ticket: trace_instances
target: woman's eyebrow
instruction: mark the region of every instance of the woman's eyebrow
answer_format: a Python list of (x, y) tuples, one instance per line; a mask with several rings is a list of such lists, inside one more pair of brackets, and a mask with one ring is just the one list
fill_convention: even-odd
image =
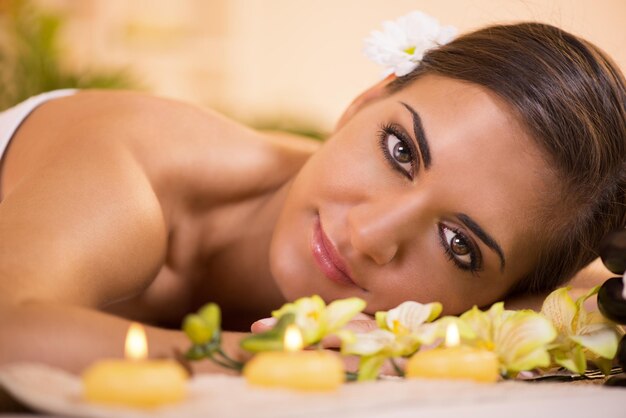
[(479, 239), (483, 241), (485, 245), (491, 249), (499, 256), (500, 260), (500, 271), (503, 272), (505, 264), (505, 260), (503, 252), (500, 246), (493, 237), (492, 237), (473, 220), (469, 215), (461, 213), (457, 213), (456, 216), (462, 223), (476, 235)]
[(423, 126), (421, 119), (419, 115), (412, 107), (407, 104), (403, 102), (399, 102), (410, 112), (412, 117), (413, 123), (413, 128), (414, 132), (417, 142), (423, 161), (425, 171), (429, 168), (431, 164), (431, 156), (427, 138), (424, 131)]

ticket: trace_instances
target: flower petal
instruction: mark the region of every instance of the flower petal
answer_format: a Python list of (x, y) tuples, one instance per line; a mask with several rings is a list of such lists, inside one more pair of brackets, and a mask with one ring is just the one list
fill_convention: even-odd
[(573, 332), (573, 321), (578, 310), (576, 305), (568, 293), (569, 287), (564, 287), (556, 290), (549, 294), (542, 305), (541, 313), (552, 321), (553, 324), (559, 333), (569, 334)]
[(386, 21), (382, 23), (382, 30), (374, 30), (365, 41), (364, 53), (371, 60), (386, 67), (385, 73), (395, 73), (398, 77), (408, 74), (416, 67), (426, 51), (450, 41), (456, 32), (451, 26), (444, 27), (439, 24), (438, 20), (420, 11), (414, 11), (393, 21)]
[(579, 346), (574, 346), (572, 349), (563, 351), (561, 350), (556, 350), (551, 352), (554, 360), (557, 364), (575, 373), (582, 374), (586, 371), (586, 361), (585, 356), (581, 347)]
[(461, 340), (466, 341), (464, 342), (476, 340), (477, 335), (470, 325), (458, 317), (452, 316), (445, 316), (431, 323), (427, 323), (423, 324), (411, 334), (422, 344), (429, 345), (435, 343), (438, 339), (442, 344), (445, 340), (448, 328), (452, 323), (456, 324)]
[(220, 308), (217, 304), (213, 303), (208, 303), (201, 308), (198, 312), (198, 316), (205, 322), (208, 328), (213, 333), (217, 330), (221, 330), (221, 312)]
[(285, 304), (278, 310), (272, 312), (272, 317), (279, 318), (288, 313), (293, 313), (296, 317), (295, 322), (300, 329), (303, 335), (303, 340), (305, 345), (310, 345), (319, 342), (325, 335), (325, 313), (326, 305), (319, 295), (312, 295), (314, 296), (299, 298), (295, 302)]
[(442, 309), (442, 305), (436, 302), (434, 303), (423, 304), (413, 301), (408, 301), (401, 304), (397, 307), (389, 311), (386, 316), (386, 325), (388, 329), (397, 334), (404, 334), (416, 331), (423, 323), (430, 321), (438, 316)]
[(590, 334), (570, 336), (571, 340), (579, 344), (593, 353), (601, 357), (608, 359), (613, 359), (615, 356), (617, 351), (619, 340), (617, 333), (613, 328), (607, 326)]
[(375, 320), (377, 324), (380, 329), (387, 329), (388, 331), (386, 319), (388, 312), (386, 311), (377, 311), (375, 314)]
[(195, 344), (204, 344), (210, 341), (213, 335), (213, 329), (211, 329), (201, 317), (195, 314), (188, 314), (184, 319), (182, 328), (185, 333), (191, 341)]
[(460, 319), (473, 331), (476, 336), (475, 338), (485, 343), (490, 343), (493, 341), (492, 322), (489, 316), (484, 312), (480, 310), (477, 306), (473, 306), (473, 308), (467, 311), (460, 316)]
[(377, 378), (380, 369), (384, 363), (388, 356), (380, 355), (376, 355), (374, 356), (366, 356), (361, 358), (359, 363), (358, 380), (359, 381), (375, 380)]
[(365, 308), (366, 302), (359, 298), (354, 297), (350, 298), (337, 300), (330, 303), (326, 309), (326, 332), (330, 333), (339, 329), (349, 322), (354, 316)]
[(391, 332), (384, 330), (377, 329), (366, 333), (355, 333), (353, 340), (346, 339), (342, 341), (342, 353), (347, 354), (355, 354), (363, 356), (368, 356), (379, 353), (384, 350), (391, 350), (393, 344), (395, 340), (395, 335)]
[(495, 331), (494, 340), (495, 349), (504, 368), (509, 371), (529, 370), (536, 367), (544, 367), (550, 365), (547, 344), (554, 340), (557, 334), (555, 329), (550, 321), (540, 314), (530, 311), (517, 311), (507, 316)]
[(531, 370), (538, 367), (546, 367), (550, 365), (550, 355), (544, 347), (540, 347), (536, 349), (528, 352), (525, 355), (516, 357), (511, 361), (503, 365), (503, 368), (509, 373), (513, 372), (514, 373)]

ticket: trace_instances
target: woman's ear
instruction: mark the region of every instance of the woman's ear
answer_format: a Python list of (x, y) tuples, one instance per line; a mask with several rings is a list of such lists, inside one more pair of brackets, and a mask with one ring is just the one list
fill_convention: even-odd
[(386, 86), (396, 78), (396, 77), (393, 73), (373, 86), (368, 89), (357, 97), (353, 101), (344, 112), (337, 123), (334, 130), (335, 132), (345, 125), (350, 118), (368, 104), (385, 95), (386, 93)]

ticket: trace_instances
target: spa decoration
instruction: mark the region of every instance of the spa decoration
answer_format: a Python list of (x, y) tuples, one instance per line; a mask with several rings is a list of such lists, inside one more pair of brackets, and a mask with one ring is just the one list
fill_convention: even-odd
[(394, 73), (398, 77), (409, 74), (415, 68), (422, 59), (426, 51), (449, 42), (455, 37), (457, 30), (451, 26), (441, 26), (436, 18), (419, 11), (414, 11), (393, 21), (382, 22), (383, 30), (374, 30), (365, 41), (365, 53), (368, 58), (384, 67), (383, 78)]
[(185, 317), (183, 321), (183, 330), (193, 344), (186, 354), (186, 358), (190, 360), (198, 360), (207, 358), (219, 365), (223, 367), (241, 371), (243, 367), (243, 364), (227, 355), (221, 348), (221, 311), (218, 305), (214, 303), (209, 303), (200, 309), (197, 314), (190, 314)]
[[(357, 298), (337, 300), (328, 305), (317, 295), (296, 300), (273, 312), (277, 322), (271, 330), (244, 338), (240, 347), (257, 354), (245, 367), (244, 374), (250, 384), (314, 390), (329, 389), (338, 384), (336, 356), (321, 350), (321, 341), (332, 334), (341, 341), (341, 355), (360, 357), (356, 381), (376, 380), (384, 369), (386, 374), (393, 369), (398, 376), (467, 379), (483, 382), (493, 382), (501, 378), (514, 378), (522, 371), (547, 371), (561, 366), (577, 374), (583, 374), (591, 361), (608, 375), (610, 364), (617, 351), (619, 338), (623, 333), (617, 325), (598, 313), (585, 311), (584, 301), (596, 293), (598, 288), (573, 301), (566, 287), (553, 292), (546, 300), (541, 313), (528, 310), (505, 310), (502, 301), (484, 311), (474, 307), (461, 315), (438, 317), (442, 310), (440, 303), (423, 304), (410, 301), (388, 311), (377, 312), (375, 316), (377, 328), (367, 332), (355, 332), (346, 327), (349, 321), (365, 308), (365, 302)], [(183, 327), (193, 344), (186, 356), (192, 360), (207, 358), (223, 366), (241, 370), (243, 365), (231, 359), (221, 350), (219, 322), (215, 318), (220, 309), (210, 304), (186, 319)], [(305, 351), (294, 350), (287, 345), (287, 331), (296, 329)], [(309, 372), (315, 368), (320, 376), (310, 377)], [(351, 373), (346, 373), (347, 380), (354, 380)], [(406, 370), (401, 365), (408, 359)], [(301, 384), (293, 382), (303, 379)]]
[(557, 333), (551, 322), (540, 314), (530, 310), (505, 310), (503, 302), (498, 302), (486, 311), (482, 311), (475, 307), (461, 315), (460, 319), (470, 327), (476, 334), (475, 338), (466, 340), (465, 344), (473, 347), (490, 350), (497, 356), (501, 374), (507, 377), (514, 377), (521, 371), (532, 370), (536, 368), (548, 367), (551, 363), (548, 351), (549, 344), (555, 339)]
[(626, 324), (626, 301), (625, 290), (626, 274), (622, 277), (614, 277), (605, 281), (598, 291), (598, 306), (601, 313), (607, 318), (617, 323)]
[[(619, 275), (619, 277), (610, 278), (603, 283), (598, 292), (597, 299), (598, 307), (600, 311), (605, 317), (622, 325), (626, 325), (626, 229), (620, 229), (610, 233), (604, 238), (600, 248), (600, 252), (601, 258), (605, 266), (613, 273)], [(623, 335), (618, 345), (616, 358), (622, 369), (622, 373), (609, 379), (605, 384), (613, 386), (626, 386), (626, 335)]]
[(337, 355), (325, 350), (302, 350), (303, 344), (303, 337), (298, 326), (292, 323), (286, 327), (284, 334), (284, 351), (271, 351), (260, 353), (245, 365), (243, 374), (249, 384), (264, 387), (274, 387), (310, 391), (329, 391), (337, 389), (345, 380), (344, 365)]
[(551, 356), (555, 363), (576, 373), (583, 374), (586, 368), (587, 361), (591, 361), (607, 375), (611, 368), (612, 360), (616, 353), (619, 339), (620, 331), (616, 324), (607, 319), (599, 312), (589, 312), (584, 309), (583, 302), (598, 292), (599, 285), (575, 301), (573, 301), (567, 292), (568, 288), (562, 288), (555, 291), (546, 298), (542, 307), (541, 313), (552, 321), (558, 332), (557, 338), (550, 346)]
[(277, 350), (283, 350), (283, 335), (288, 325), (295, 323), (303, 336), (303, 346), (308, 347), (319, 344), (323, 338), (337, 333), (353, 318), (364, 309), (366, 305), (364, 301), (358, 298), (349, 298), (334, 301), (327, 306), (318, 294), (311, 297), (301, 298), (292, 303), (287, 303), (278, 310), (272, 312), (272, 316), (278, 320), (276, 326), (271, 330), (261, 334), (253, 335), (242, 340), (241, 345), (246, 351), (255, 352)]
[(458, 325), (454, 323), (450, 323), (447, 330), (444, 348), (417, 351), (409, 360), (406, 366), (406, 377), (413, 378), (458, 379), (489, 383), (496, 382), (500, 378), (498, 359), (494, 352), (486, 349), (466, 346), (461, 346)]
[(127, 334), (125, 346), (126, 359), (119, 359), (102, 360), (94, 364), (84, 371), (82, 378), (84, 393), (84, 398), (89, 402), (137, 407), (142, 408), (150, 408), (178, 402), (184, 399), (186, 394), (187, 373), (179, 363), (173, 360), (161, 359), (147, 360), (148, 348), (145, 333), (140, 324), (132, 323)]
[(376, 319), (379, 329), (365, 333), (361, 333), (345, 330), (339, 334), (342, 341), (342, 353), (348, 355), (356, 355), (360, 356), (358, 380), (370, 380), (376, 378), (385, 361), (389, 360), (399, 374), (402, 376), (402, 372), (395, 362), (394, 358), (406, 357), (416, 352), (424, 342), (431, 342), (433, 334), (432, 329), (425, 329), (422, 325), (433, 320), (440, 314), (442, 307), (440, 303), (421, 304), (416, 302), (408, 301), (387, 312), (376, 312)]

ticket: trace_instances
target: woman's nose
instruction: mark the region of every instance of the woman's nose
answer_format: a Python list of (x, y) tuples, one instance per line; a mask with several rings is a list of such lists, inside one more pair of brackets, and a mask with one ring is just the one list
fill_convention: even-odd
[(362, 203), (352, 208), (348, 214), (348, 223), (351, 243), (354, 249), (370, 258), (379, 265), (385, 265), (393, 260), (407, 243), (409, 238), (418, 234), (420, 224), (425, 215), (422, 199), (415, 196), (400, 196), (392, 197), (386, 196), (377, 200)]

